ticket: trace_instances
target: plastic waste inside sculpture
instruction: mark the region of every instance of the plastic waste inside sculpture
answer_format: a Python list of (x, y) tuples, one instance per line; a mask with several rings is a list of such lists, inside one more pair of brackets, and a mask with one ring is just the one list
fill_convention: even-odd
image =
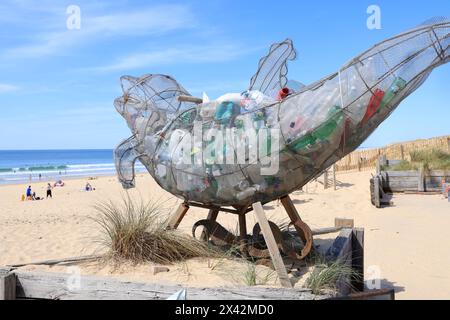
[[(300, 188), (357, 147), (385, 120), (400, 103), (423, 83), (434, 68), (449, 62), (450, 24), (448, 19), (436, 19), (380, 43), (348, 62), (337, 72), (307, 86), (287, 79), (287, 62), (297, 57), (291, 39), (272, 45), (268, 54), (260, 60), (257, 72), (251, 79), (249, 87), (243, 93), (227, 94), (213, 101), (194, 98), (170, 76), (152, 74), (137, 78), (126, 76), (121, 78), (123, 96), (115, 100), (115, 108), (125, 119), (133, 134), (115, 149), (115, 160), (119, 179), (126, 189), (135, 186), (133, 163), (138, 159), (162, 188), (190, 203), (194, 202), (209, 206), (245, 208), (256, 202), (266, 203), (283, 197)], [(267, 174), (262, 173), (274, 159), (277, 161), (276, 170)], [(257, 148), (264, 157), (249, 157), (251, 149)], [(252, 139), (250, 132), (256, 133), (258, 140)], [(195, 130), (203, 134), (196, 138)], [(226, 161), (231, 153), (233, 161)]]

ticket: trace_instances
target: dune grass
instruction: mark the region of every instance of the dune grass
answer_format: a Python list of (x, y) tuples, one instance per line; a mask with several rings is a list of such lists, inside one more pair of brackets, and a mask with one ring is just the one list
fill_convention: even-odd
[(117, 261), (127, 260), (135, 263), (150, 262), (161, 264), (172, 264), (176, 262), (182, 262), (190, 258), (201, 257), (215, 257), (215, 251), (204, 243), (176, 230), (167, 230), (168, 215), (166, 210), (162, 207), (161, 203), (151, 201), (147, 203), (137, 202), (125, 196), (120, 204), (112, 201), (97, 203), (94, 207), (98, 214), (93, 219), (101, 229), (101, 236), (100, 243), (108, 249), (107, 257)]
[(423, 150), (419, 150), (410, 152), (411, 161), (407, 161), (405, 160), (396, 165), (390, 166), (386, 169), (395, 171), (418, 170), (421, 166), (426, 170), (450, 170), (450, 153), (445, 152), (441, 150), (435, 149), (427, 149)]
[(337, 288), (336, 287), (338, 280), (343, 281), (343, 284), (351, 287), (351, 281), (360, 277), (360, 275), (354, 270), (351, 267), (344, 264), (340, 261), (334, 261), (330, 262), (325, 260), (322, 256), (315, 256), (314, 268), (310, 275), (306, 281), (306, 286), (311, 289), (313, 293), (318, 295), (323, 293), (327, 291), (336, 292)]

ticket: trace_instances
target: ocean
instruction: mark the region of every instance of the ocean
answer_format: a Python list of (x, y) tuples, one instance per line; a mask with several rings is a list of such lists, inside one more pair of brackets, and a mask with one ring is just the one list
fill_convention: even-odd
[[(31, 182), (51, 180), (55, 180), (71, 178), (77, 178), (106, 175), (115, 175), (115, 168), (113, 158), (113, 150), (107, 149), (101, 150), (28, 150), (0, 151), (0, 184), (9, 184)], [(137, 161), (136, 166), (137, 171), (142, 171), (146, 169)]]

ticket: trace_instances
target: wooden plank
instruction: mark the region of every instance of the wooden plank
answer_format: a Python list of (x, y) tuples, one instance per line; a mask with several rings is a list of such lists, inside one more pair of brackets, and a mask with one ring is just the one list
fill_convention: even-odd
[(418, 181), (418, 185), (417, 190), (420, 192), (424, 192), (425, 190), (425, 183), (424, 168), (422, 166), (419, 168)]
[(48, 265), (48, 266), (65, 263), (69, 264), (72, 263), (85, 261), (96, 260), (97, 260), (103, 257), (100, 255), (88, 255), (86, 256), (74, 257), (61, 259), (57, 259), (38, 261), (26, 263), (8, 265), (8, 267), (15, 268), (17, 268), (30, 265)]
[(181, 95), (177, 97), (178, 101), (183, 102), (191, 102), (197, 104), (201, 104), (203, 103), (203, 99), (195, 97), (183, 95)]
[(379, 208), (381, 207), (380, 197), (381, 199), (380, 192), (380, 180), (378, 176), (376, 176), (372, 179), (374, 179), (374, 202), (376, 207)]
[(15, 300), (16, 298), (16, 277), (14, 273), (7, 271), (1, 272), (0, 270), (0, 300)]
[(353, 289), (360, 292), (364, 291), (364, 228), (354, 228), (352, 236), (352, 269), (358, 273), (358, 278), (352, 279), (352, 285)]
[(387, 175), (391, 178), (396, 177), (409, 177), (407, 176), (413, 177), (417, 177), (418, 173), (417, 171), (413, 170), (407, 170), (403, 171), (386, 171)]
[[(315, 229), (311, 230), (312, 235), (322, 235), (326, 234), (335, 233), (340, 231), (344, 228), (342, 227), (329, 227), (327, 228), (323, 228)], [(297, 233), (293, 233), (293, 235), (297, 235)]]
[(376, 175), (380, 174), (381, 172), (381, 163), (380, 158), (381, 157), (377, 158), (376, 163)]
[(310, 289), (300, 288), (291, 289), (281, 288), (247, 287), (193, 288), (187, 288), (177, 285), (169, 285), (165, 284), (122, 281), (113, 278), (86, 276), (81, 275), (79, 288), (69, 288), (67, 284), (70, 280), (71, 274), (31, 272), (17, 270), (13, 271), (17, 278), (17, 298), (73, 300), (165, 300), (174, 293), (186, 288), (188, 300), (309, 300), (330, 298), (330, 295), (313, 295)]
[(354, 221), (353, 219), (343, 218), (336, 217), (335, 220), (335, 227), (338, 228), (353, 228), (354, 226)]
[(255, 213), (256, 218), (261, 228), (262, 233), (269, 251), (273, 264), (277, 272), (280, 282), (282, 286), (288, 288), (292, 288), (292, 284), (288, 276), (287, 272), (276, 242), (266, 216), (261, 203), (257, 202), (252, 205)]
[[(352, 267), (352, 238), (353, 232), (351, 228), (347, 228), (342, 230), (331, 246), (326, 253), (327, 259), (331, 261), (338, 261), (345, 265)], [(346, 279), (341, 278), (337, 282), (336, 286), (340, 295), (345, 297), (351, 293), (350, 279)]]
[(352, 236), (352, 232), (353, 232), (351, 228), (346, 228), (341, 230), (337, 238), (333, 242), (330, 248), (327, 250), (326, 255), (327, 259), (334, 261), (336, 260), (340, 260), (344, 262), (350, 257), (351, 259), (351, 251), (352, 241), (351, 243)]
[(168, 228), (169, 229), (177, 229), (182, 220), (189, 209), (189, 206), (184, 203), (182, 203), (174, 214), (169, 221)]
[(396, 290), (387, 288), (385, 289), (369, 290), (369, 291), (353, 293), (347, 296), (332, 298), (329, 300), (395, 300), (395, 291)]
[(336, 190), (336, 166), (337, 165), (333, 164), (333, 189)]
[(381, 155), (380, 155), (378, 159), (379, 159), (380, 163), (380, 166), (387, 166), (388, 162), (387, 163), (387, 158), (385, 154)]

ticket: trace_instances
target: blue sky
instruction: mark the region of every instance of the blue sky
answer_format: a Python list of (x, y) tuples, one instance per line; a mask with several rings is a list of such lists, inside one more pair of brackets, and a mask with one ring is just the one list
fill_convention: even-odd
[[(448, 0), (411, 1), (358, 0), (350, 1), (283, 1), (282, 5), (277, 1), (127, 1), (123, 0), (107, 1), (3, 0), (0, 4), (0, 149), (28, 149), (113, 148), (122, 139), (129, 135), (129, 130), (113, 107), (113, 99), (120, 95), (119, 76), (126, 74), (138, 76), (147, 73), (162, 73), (172, 75), (193, 95), (200, 95), (205, 90), (212, 99), (226, 92), (240, 92), (246, 89), (260, 59), (267, 51), (271, 43), (289, 38), (293, 39), (298, 52), (298, 59), (290, 64), (288, 77), (307, 84), (335, 71), (348, 60), (379, 41), (417, 25), (434, 16), (449, 16), (450, 4)], [(449, 102), (450, 64), (436, 70), (424, 85), (405, 101), (389, 119), (364, 143), (363, 147), (378, 147), (392, 142), (450, 134), (450, 113)], [(382, 30), (370, 30), (366, 27), (367, 7), (372, 3), (381, 7)], [(81, 30), (68, 30), (66, 24), (68, 17), (66, 10), (69, 5), (78, 5), (81, 10)]]

